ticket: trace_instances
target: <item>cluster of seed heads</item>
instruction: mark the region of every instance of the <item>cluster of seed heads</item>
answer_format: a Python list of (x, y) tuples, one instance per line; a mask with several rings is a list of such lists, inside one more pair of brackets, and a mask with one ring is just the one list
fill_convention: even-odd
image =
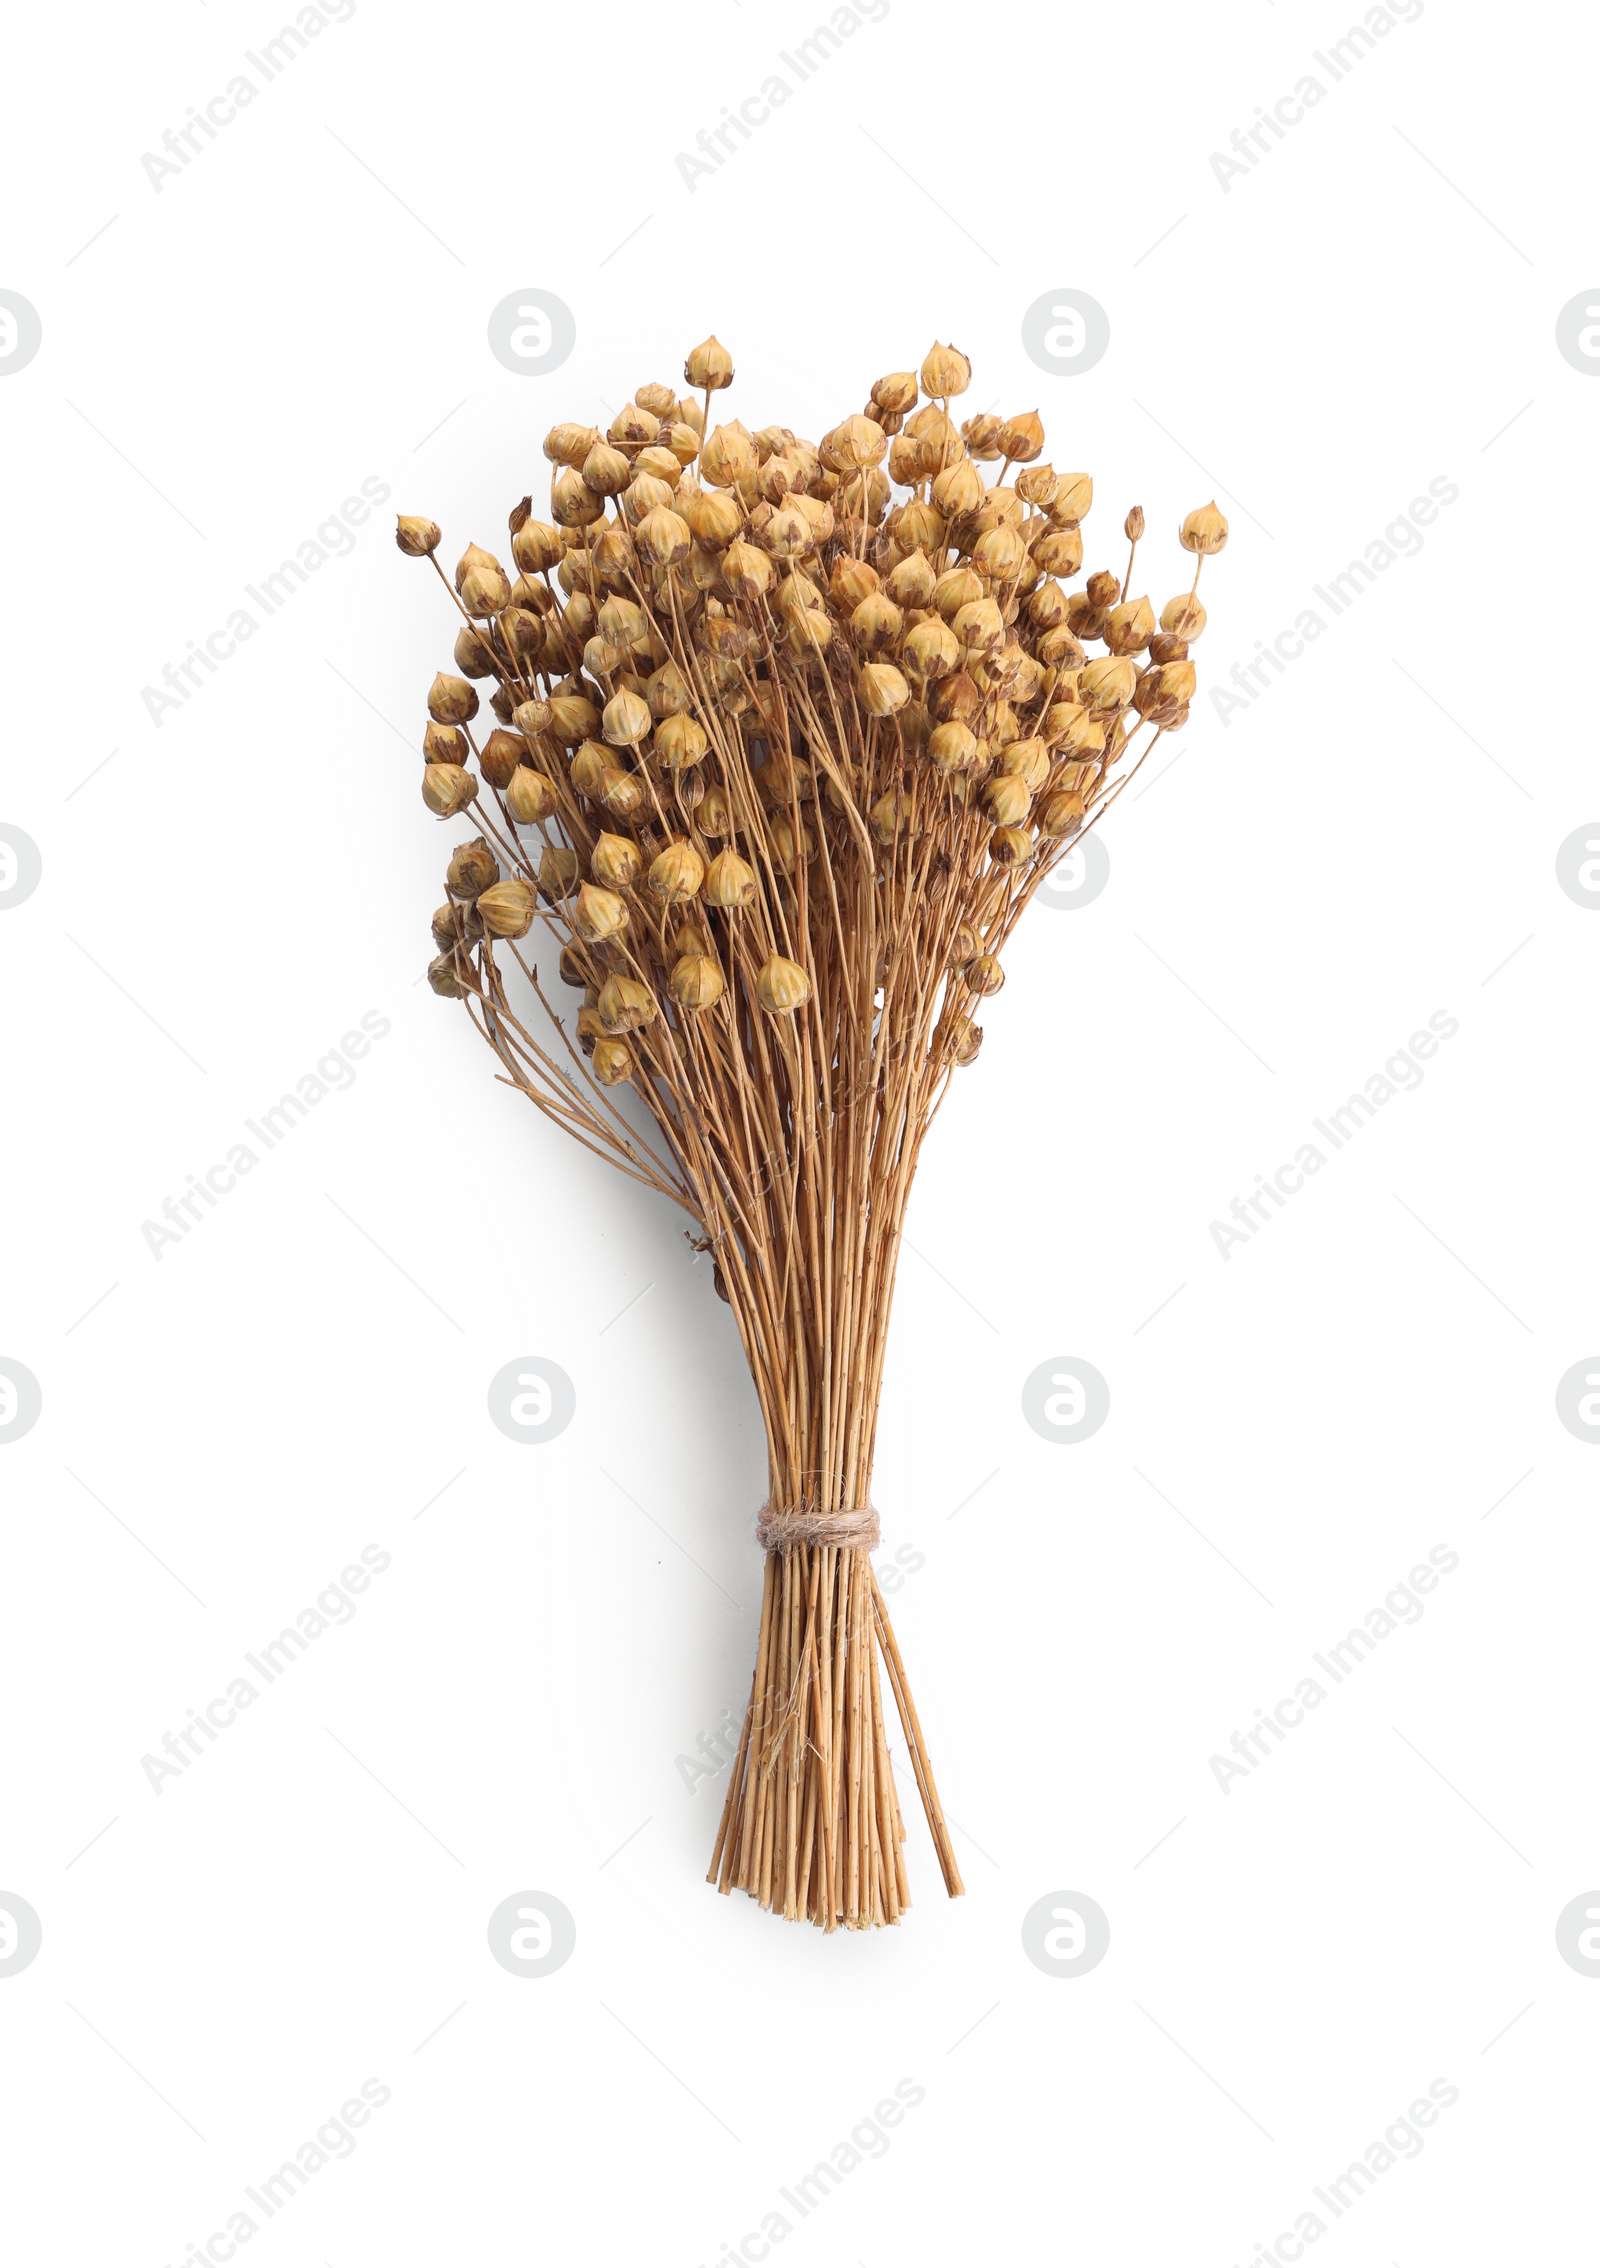
[[(1196, 559), (1194, 583), (1160, 608), (1130, 590), (1145, 516), (1136, 506), (1123, 522), (1127, 561), (1079, 576), (1093, 481), (1043, 462), (1038, 415), (953, 417), (971, 367), (950, 345), (873, 384), (866, 406), (811, 443), (782, 425), (706, 424), (711, 397), (732, 383), (730, 355), (711, 337), (686, 358), (686, 392), (644, 384), (605, 429), (563, 422), (543, 442), (552, 470), (548, 520), (522, 501), (510, 515), (512, 574), (474, 544), (455, 566), (455, 672), (438, 674), (429, 693), (422, 796), (440, 819), (471, 811), (487, 829), (451, 856), (429, 976), (437, 992), (478, 1002), (501, 1044), (495, 942), (522, 940), (541, 919), (561, 939), (561, 976), (583, 994), (576, 1035), (600, 1085), (666, 1086), (669, 1140), (701, 1047), (760, 1057), (752, 1023), (796, 1017), (824, 989), (834, 1024), (911, 1005), (942, 1068), (971, 1062), (982, 1038), (971, 1011), (1004, 981), (997, 951), (1033, 889), (1092, 819), (1141, 725), (1155, 738), (1184, 724), (1196, 681), (1190, 651), (1207, 619), (1197, 593), (1200, 562), (1225, 544), (1228, 523), (1212, 503), (1187, 515), (1178, 540)], [(403, 516), (399, 548), (437, 561), (438, 526)], [(726, 1036), (695, 1042), (691, 1027), (719, 1015)], [(867, 1001), (843, 998), (840, 978), (871, 979)], [(474, 735), (485, 682), (496, 725)], [(864, 877), (872, 935), (860, 938)], [(839, 933), (847, 902), (857, 950)]]

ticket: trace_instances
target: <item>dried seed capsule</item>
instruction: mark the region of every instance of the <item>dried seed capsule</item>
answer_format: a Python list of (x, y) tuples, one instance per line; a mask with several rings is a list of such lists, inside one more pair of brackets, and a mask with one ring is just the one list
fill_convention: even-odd
[(888, 846), (897, 838), (904, 840), (921, 831), (913, 822), (913, 798), (905, 789), (891, 789), (881, 796), (870, 807), (868, 818), (871, 831), (880, 844)]
[(1036, 793), (1048, 776), (1050, 768), (1050, 755), (1043, 737), (1033, 736), (1016, 739), (1006, 746), (1000, 760), (1001, 773), (1023, 780), (1031, 793)]
[(637, 401), (629, 401), (617, 414), (608, 430), (607, 440), (618, 449), (634, 455), (654, 441), (659, 431), (659, 418)]
[(1029, 463), (1038, 457), (1044, 444), (1044, 430), (1036, 410), (1008, 418), (1000, 428), (999, 441), (1002, 453), (1009, 462)]
[(655, 1020), (658, 1010), (654, 995), (644, 983), (627, 975), (611, 974), (600, 989), (597, 1011), (607, 1032), (613, 1034), (635, 1030)]
[(944, 677), (957, 668), (961, 653), (960, 642), (947, 624), (935, 617), (917, 623), (905, 639), (903, 657), (909, 666), (924, 678), (935, 679)]
[(474, 899), (498, 879), (499, 871), (498, 862), (487, 841), (481, 836), (457, 847), (449, 861), (446, 879), (447, 887), (453, 897), (467, 900)]
[(935, 769), (948, 776), (968, 774), (977, 767), (979, 743), (976, 736), (965, 723), (953, 719), (936, 726), (928, 741), (928, 756)]
[(586, 882), (578, 885), (572, 910), (572, 927), (586, 942), (597, 943), (616, 935), (628, 926), (628, 910), (623, 900), (611, 890)]
[(726, 910), (742, 908), (754, 903), (757, 893), (757, 878), (751, 866), (733, 850), (727, 849), (713, 858), (706, 870), (701, 893), (705, 903)]
[(590, 1051), (593, 1070), (598, 1083), (608, 1088), (628, 1081), (633, 1073), (634, 1061), (631, 1051), (623, 1041), (609, 1037), (596, 1037)]
[(735, 372), (730, 353), (713, 334), (691, 350), (685, 361), (684, 376), (687, 384), (698, 391), (719, 390), (731, 384)]
[(741, 540), (730, 543), (722, 557), (721, 578), (734, 597), (750, 601), (758, 600), (772, 585), (773, 570), (770, 558), (753, 544)]
[(603, 831), (597, 838), (590, 860), (590, 872), (596, 881), (614, 890), (626, 889), (636, 883), (643, 868), (643, 858), (638, 846), (629, 838)]
[(874, 717), (887, 717), (905, 707), (910, 697), (909, 685), (899, 669), (887, 663), (866, 663), (860, 671), (857, 680), (857, 691), (863, 707)]
[(702, 1011), (714, 1005), (725, 989), (725, 981), (719, 963), (706, 953), (687, 953), (675, 962), (669, 981), (672, 993), (679, 1006), (691, 1012)]
[(513, 536), (512, 547), (514, 561), (525, 575), (542, 575), (558, 565), (565, 551), (560, 529), (552, 524), (529, 519)]
[(480, 635), (464, 625), (456, 636), (453, 648), (453, 657), (457, 670), (469, 678), (482, 679), (495, 674), (497, 666), (492, 652)]
[(655, 567), (670, 567), (687, 558), (692, 542), (691, 529), (686, 521), (675, 511), (665, 506), (657, 506), (645, 513), (636, 528), (636, 544), (641, 556)]
[(556, 475), (551, 485), (551, 513), (553, 521), (563, 529), (583, 528), (604, 517), (604, 498), (586, 483), (581, 470), (568, 466)]
[(553, 845), (545, 848), (541, 855), (538, 870), (538, 886), (540, 894), (550, 903), (565, 898), (571, 891), (578, 875), (578, 857), (576, 851), (565, 845)]
[(1147, 646), (1155, 628), (1155, 616), (1148, 600), (1142, 597), (1113, 607), (1108, 614), (1104, 634), (1105, 641), (1112, 654), (1131, 656), (1141, 651)]
[(611, 766), (602, 774), (599, 784), (599, 799), (606, 810), (614, 816), (625, 819), (634, 817), (644, 805), (644, 791), (637, 779), (617, 766)]
[(952, 346), (935, 343), (921, 365), (920, 380), (922, 392), (929, 397), (942, 401), (965, 392), (971, 381), (971, 366), (966, 356)]
[(1018, 497), (1028, 506), (1041, 510), (1049, 510), (1055, 499), (1059, 484), (1054, 468), (1047, 464), (1031, 464), (1017, 476), (1015, 486)]
[(909, 552), (891, 571), (884, 586), (889, 598), (903, 609), (926, 609), (931, 605), (937, 577), (925, 553), (918, 547)]
[(617, 693), (606, 703), (602, 718), (602, 729), (605, 740), (613, 746), (628, 747), (641, 743), (649, 737), (653, 722), (648, 703), (635, 694), (624, 691)]
[(461, 909), (454, 903), (448, 901), (436, 909), (431, 919), (431, 931), (434, 942), (442, 952), (449, 953), (463, 937), (463, 918)]
[(423, 752), (427, 763), (433, 765), (449, 765), (465, 767), (471, 754), (469, 743), (462, 732), (454, 726), (443, 726), (430, 721), (424, 731)]
[(458, 725), (471, 720), (478, 713), (479, 699), (474, 686), (465, 679), (440, 672), (435, 678), (429, 692), (427, 705), (430, 717), (441, 724)]
[(988, 817), (1001, 829), (1019, 828), (1028, 816), (1032, 801), (1032, 792), (1024, 779), (1002, 773), (987, 781), (981, 789), (979, 800)]
[(428, 556), (433, 554), (442, 538), (439, 526), (428, 519), (402, 515), (397, 518), (397, 546), (408, 556)]
[(691, 688), (675, 662), (669, 659), (656, 669), (647, 681), (644, 696), (654, 718), (662, 720), (686, 710), (690, 705), (692, 698)]
[(1077, 573), (1082, 566), (1083, 548), (1081, 532), (1076, 528), (1051, 531), (1037, 539), (1032, 550), (1032, 560), (1041, 573), (1051, 576), (1069, 576)]
[(984, 501), (986, 492), (981, 476), (972, 462), (964, 456), (940, 473), (932, 485), (932, 500), (935, 507), (948, 520), (962, 518), (978, 510)]
[(1160, 618), (1162, 630), (1191, 642), (1200, 636), (1206, 624), (1206, 610), (1195, 594), (1185, 594), (1167, 601)]
[(685, 500), (683, 515), (688, 521), (695, 540), (705, 549), (719, 553), (733, 542), (743, 525), (744, 517), (736, 497), (719, 486), (709, 491), (702, 491)]
[(951, 621), (963, 606), (976, 602), (984, 596), (984, 586), (980, 577), (969, 567), (962, 566), (948, 570), (938, 578), (932, 596), (932, 604), (947, 621)]
[(678, 904), (696, 896), (702, 885), (706, 871), (705, 864), (698, 851), (689, 842), (675, 842), (663, 849), (651, 863), (647, 879), (650, 892), (657, 900), (667, 904)]
[(701, 476), (715, 488), (725, 489), (758, 471), (758, 457), (753, 440), (744, 426), (736, 421), (716, 428), (702, 448), (699, 461)]
[(990, 840), (989, 857), (995, 866), (1005, 869), (1014, 869), (1026, 863), (1033, 855), (1035, 846), (1031, 831), (1023, 825), (997, 826)]
[(970, 456), (979, 461), (992, 462), (1001, 456), (999, 441), (1001, 426), (999, 418), (989, 413), (982, 413), (964, 421), (961, 428), (962, 436)]
[(571, 747), (591, 738), (600, 728), (600, 713), (593, 702), (581, 694), (557, 691), (550, 696), (550, 732), (561, 745)]
[(475, 775), (457, 764), (428, 764), (423, 776), (422, 791), (424, 802), (438, 817), (450, 817), (467, 807), (477, 796), (479, 783)]
[(706, 791), (695, 813), (696, 822), (701, 833), (709, 838), (717, 838), (734, 832), (732, 806), (726, 790), (720, 784), (712, 783), (707, 786)]
[(1086, 804), (1082, 791), (1063, 789), (1046, 798), (1040, 809), (1039, 822), (1042, 833), (1051, 838), (1069, 837), (1080, 831), (1086, 811)]
[(1108, 716), (1125, 707), (1132, 697), (1137, 681), (1137, 669), (1132, 660), (1124, 657), (1108, 657), (1089, 662), (1080, 674), (1079, 689), (1084, 705), (1097, 715)]
[(527, 934), (533, 922), (536, 900), (534, 888), (521, 878), (510, 878), (485, 889), (476, 900), (476, 907), (486, 930), (491, 936), (518, 939)]
[(508, 786), (517, 767), (529, 754), (528, 745), (519, 733), (497, 728), (488, 738), (479, 756), (479, 767), (485, 782), (502, 792)]
[(673, 510), (675, 503), (675, 489), (666, 482), (637, 472), (620, 498), (629, 525), (635, 529), (655, 510)]
[(998, 993), (1005, 981), (1004, 972), (997, 957), (988, 953), (979, 953), (966, 964), (964, 974), (973, 991), (980, 997), (991, 997)]
[(986, 652), (999, 648), (1004, 643), (1005, 625), (999, 605), (991, 598), (981, 598), (961, 607), (957, 612), (951, 625), (954, 635), (969, 651)]
[(1050, 518), (1056, 526), (1075, 525), (1087, 517), (1093, 501), (1093, 482), (1091, 477), (1083, 472), (1058, 475), (1056, 491), (1049, 508)]
[(816, 848), (815, 838), (803, 821), (797, 826), (791, 817), (780, 815), (773, 817), (769, 827), (769, 848), (773, 864), (783, 873), (791, 873), (814, 856)]
[(907, 371), (889, 374), (876, 380), (871, 389), (871, 400), (878, 409), (886, 413), (903, 415), (915, 408), (918, 398), (918, 380), (915, 373)]
[(546, 818), (554, 808), (555, 798), (550, 782), (544, 775), (525, 764), (520, 764), (513, 773), (505, 792), (507, 808), (515, 826), (532, 825)]
[(461, 969), (458, 953), (451, 951), (440, 955), (430, 962), (427, 971), (428, 980), (433, 991), (441, 997), (457, 998), (465, 996), (474, 989)]
[(695, 718), (679, 713), (665, 718), (656, 729), (655, 748), (661, 762), (668, 769), (687, 768), (699, 764), (707, 752), (708, 738), (703, 726)]
[(547, 435), (543, 444), (543, 452), (547, 459), (561, 466), (579, 467), (599, 436), (595, 428), (569, 422), (556, 425)]
[(962, 970), (982, 949), (982, 942), (977, 931), (970, 925), (962, 924), (958, 928), (952, 941), (949, 958), (949, 966)]
[(1180, 543), (1185, 550), (1203, 556), (1208, 556), (1219, 552), (1226, 546), (1229, 530), (1228, 522), (1213, 501), (1187, 515), (1180, 528)]
[(608, 441), (597, 441), (584, 459), (581, 476), (585, 486), (597, 496), (604, 497), (618, 494), (627, 487), (634, 476), (630, 459)]
[(789, 1015), (807, 1003), (812, 995), (811, 978), (801, 966), (782, 956), (774, 955), (764, 963), (757, 976), (757, 997), (762, 1008), (772, 1016)]
[(837, 609), (844, 615), (851, 615), (866, 601), (879, 591), (881, 578), (871, 563), (842, 552), (835, 562), (829, 580), (829, 592)]
[(1012, 582), (1021, 576), (1029, 561), (1028, 547), (1022, 535), (1010, 524), (1003, 522), (980, 537), (974, 551), (974, 564), (980, 572), (994, 582)]
[(588, 741), (578, 750), (572, 761), (570, 777), (573, 787), (578, 793), (591, 798), (598, 798), (605, 774), (616, 766), (613, 752), (602, 742)]
[(881, 463), (888, 447), (887, 438), (880, 426), (870, 417), (858, 415), (847, 418), (835, 428), (831, 437), (833, 454), (842, 470), (855, 471), (871, 469)]

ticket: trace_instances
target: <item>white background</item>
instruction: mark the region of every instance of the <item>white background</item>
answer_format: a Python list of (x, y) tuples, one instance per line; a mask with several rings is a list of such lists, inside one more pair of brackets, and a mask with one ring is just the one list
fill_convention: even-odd
[[(1600, 810), (1591, 708), (1596, 379), (1557, 353), (1557, 313), (1593, 285), (1592, 29), (1573, 11), (1428, 4), (1336, 83), (1314, 60), (1361, 12), (1311, 1), (1066, 12), (894, 2), (692, 193), (674, 162), (822, 19), (774, 0), (571, 14), (360, 3), (157, 190), (141, 164), (284, 20), (238, 0), (19, 19), (9, 33), (0, 282), (40, 311), (42, 349), (2, 383), (8, 665), (0, 818), (40, 846), (41, 886), (2, 912), (8, 1174), (0, 1349), (41, 1382), (40, 1421), (5, 1447), (1, 1887), (37, 1909), (43, 1950), (0, 1987), (0, 2120), (17, 2257), (176, 2268), (369, 2077), (392, 2100), (249, 2244), (266, 2268), (634, 2257), (709, 2268), (904, 2078), (925, 2098), (779, 2249), (794, 2263), (1246, 2263), (1314, 2208), (1344, 2268), (1569, 2256), (1588, 2224), (1600, 1986), (1558, 1956), (1556, 1914), (1600, 1880), (1593, 1774), (1597, 1450), (1557, 1420), (1556, 1381), (1595, 1352), (1594, 911), (1557, 887), (1557, 847)], [(969, 1888), (950, 1904), (909, 1802), (914, 1907), (901, 1930), (825, 1939), (703, 1885), (723, 1778), (689, 1793), (676, 1760), (747, 1694), (758, 1590), (759, 1431), (730, 1322), (672, 1218), (502, 1091), (465, 1018), (419, 983), (447, 845), (416, 796), (424, 691), (452, 635), (432, 574), (395, 553), (384, 513), (158, 726), (141, 697), (366, 479), (496, 550), (552, 421), (608, 412), (715, 328), (738, 363), (726, 413), (815, 435), (940, 336), (973, 356), (972, 409), (1041, 410), (1054, 463), (1095, 473), (1088, 566), (1119, 563), (1122, 510), (1144, 503), (1151, 597), (1184, 588), (1175, 523), (1214, 492), (1230, 517), (1190, 730), (1109, 822), (1110, 884), (1092, 906), (1032, 913), (922, 1167), (900, 1279), (876, 1484), (889, 1542), (923, 1554), (894, 1608)], [(393, 1564), (280, 1681), (159, 1795), (140, 1763), (369, 1544)], [(159, 1260), (140, 1229), (371, 1009), (393, 1027), (336, 1093)], [(1439, 1544), (1460, 1566), (1298, 1731), (1224, 1793), (1209, 1762)], [(1460, 1031), (1302, 1191), (1224, 1258), (1209, 1229), (1441, 1009)], [(489, 309), (528, 286), (566, 300), (578, 344), (552, 376), (515, 375), (487, 351)], [(577, 1418), (542, 1448), (492, 1429), (487, 1380), (524, 1353), (572, 1375)], [(569, 1907), (578, 1944), (557, 1974), (524, 1980), (489, 1958), (488, 1914), (524, 1888)], [(1092, 372), (1048, 375), (1022, 349), (1024, 310), (1064, 286), (1102, 302), (1112, 344)], [(1104, 1373), (1110, 1419), (1076, 1447), (1027, 1428), (1021, 1381), (1057, 1355)], [(1111, 1950), (1076, 1981), (1029, 1963), (1021, 1917), (1057, 1889), (1104, 1907)], [(1460, 2100), (1337, 2222), (1313, 2198), (1439, 2078)], [(1441, 476), (1460, 497), (1338, 620), (1312, 596)], [(1226, 720), (1206, 692), (1313, 605), (1327, 633)], [(1327, 95), (1225, 189), (1209, 159), (1311, 69)]]

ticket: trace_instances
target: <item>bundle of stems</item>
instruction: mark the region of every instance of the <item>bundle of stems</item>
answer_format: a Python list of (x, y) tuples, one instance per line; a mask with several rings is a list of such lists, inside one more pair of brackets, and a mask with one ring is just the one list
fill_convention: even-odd
[[(434, 678), (424, 739), (423, 800), (436, 816), (477, 826), (451, 853), (429, 975), (436, 992), (463, 1001), (509, 1083), (585, 1146), (682, 1207), (739, 1329), (767, 1434), (766, 1569), (753, 1688), (708, 1879), (829, 1930), (897, 1922), (910, 1897), (879, 1670), (881, 1658), (948, 1892), (963, 1889), (914, 1704), (872, 1564), (871, 1476), (896, 1263), (918, 1155), (953, 1073), (978, 1057), (980, 1003), (1001, 989), (1003, 948), (1037, 889), (1189, 712), (1201, 564), (1228, 536), (1214, 504), (1188, 514), (1179, 532), (1195, 577), (1160, 613), (1130, 592), (1145, 519), (1136, 506), (1123, 521), (1126, 558), (1075, 588), (1093, 483), (1045, 464), (1038, 415), (952, 417), (971, 368), (953, 346), (874, 383), (866, 406), (811, 444), (780, 425), (706, 424), (733, 364), (715, 337), (688, 355), (685, 391), (642, 385), (605, 431), (571, 422), (550, 431), (550, 520), (522, 501), (509, 517), (516, 579), (473, 544), (448, 578), (432, 521), (401, 518), (399, 548), (432, 559), (460, 619), (452, 671)], [(541, 933), (582, 1005), (564, 1016), (533, 951)], [(473, 730), (484, 682), (496, 725)]]

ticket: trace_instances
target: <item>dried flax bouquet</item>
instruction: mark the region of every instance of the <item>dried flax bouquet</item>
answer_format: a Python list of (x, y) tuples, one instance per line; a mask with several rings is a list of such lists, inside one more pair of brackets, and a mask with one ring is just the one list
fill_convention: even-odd
[[(978, 1058), (981, 1004), (1003, 984), (1002, 950), (1038, 885), (1189, 710), (1200, 564), (1228, 535), (1214, 505), (1190, 513), (1179, 534), (1195, 578), (1160, 614), (1131, 590), (1144, 514), (1126, 516), (1126, 555), (1076, 588), (1092, 481), (1044, 464), (1038, 415), (953, 417), (971, 367), (953, 346), (874, 383), (866, 408), (811, 443), (781, 425), (707, 424), (712, 395), (732, 382), (728, 352), (712, 337), (687, 357), (686, 392), (645, 384), (606, 429), (558, 424), (543, 443), (553, 469), (548, 523), (524, 500), (509, 517), (517, 581), (474, 545), (446, 578), (432, 521), (401, 518), (400, 549), (432, 559), (460, 618), (453, 662), (429, 692), (422, 796), (433, 814), (481, 828), (451, 853), (429, 976), (437, 993), (463, 1000), (510, 1082), (584, 1145), (683, 1207), (738, 1325), (766, 1427), (769, 1477), (757, 1534), (767, 1552), (753, 1687), (709, 1879), (827, 1929), (896, 1923), (910, 1899), (878, 1664), (886, 1675), (949, 1893), (963, 1889), (917, 1714), (874, 1570), (873, 1450), (899, 1240), (921, 1144), (953, 1072)], [(564, 1015), (529, 947), (540, 928), (559, 943), (559, 977), (581, 1004)], [(497, 723), (476, 730), (483, 684)]]

